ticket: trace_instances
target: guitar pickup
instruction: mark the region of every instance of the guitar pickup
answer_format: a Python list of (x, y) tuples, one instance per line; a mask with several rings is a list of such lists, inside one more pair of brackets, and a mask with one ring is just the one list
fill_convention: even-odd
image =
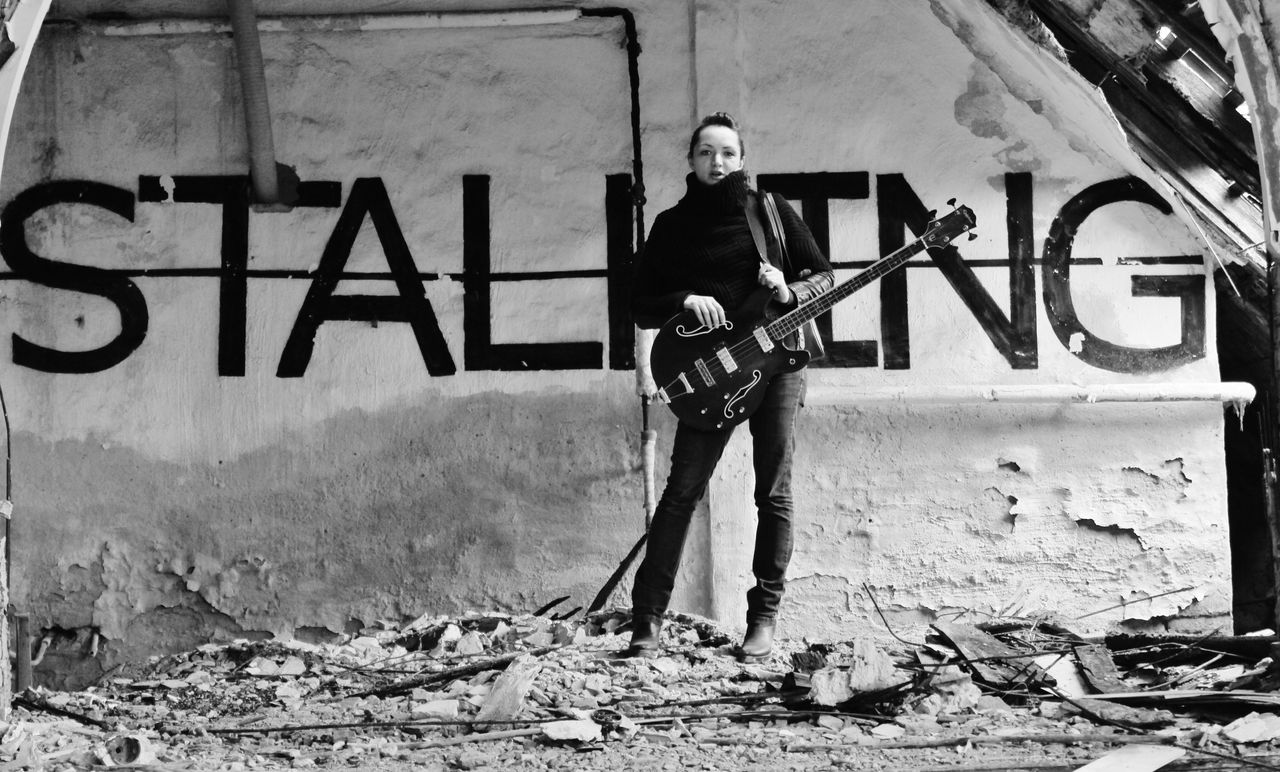
[(727, 373), (734, 373), (738, 368), (736, 362), (726, 348), (722, 347), (716, 351), (716, 355), (722, 365)]
[(710, 387), (715, 385), (714, 380), (711, 375), (710, 370), (702, 359), (695, 360), (695, 366), (698, 372), (701, 376), (706, 386)]
[(763, 327), (757, 327), (753, 330), (753, 334), (761, 348), (765, 352), (769, 352), (773, 350), (775, 346), (771, 338)]

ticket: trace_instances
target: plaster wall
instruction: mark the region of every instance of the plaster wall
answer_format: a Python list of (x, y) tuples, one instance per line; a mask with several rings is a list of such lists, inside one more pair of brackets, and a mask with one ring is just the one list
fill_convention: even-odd
[[(306, 204), (284, 212), (250, 208), (241, 196), (248, 155), (231, 43), (220, 34), (121, 36), (114, 25), (46, 27), (19, 100), (0, 186), (0, 251), (10, 269), (0, 277), (1, 376), (13, 429), (15, 600), (44, 628), (98, 633), (95, 667), (222, 635), (322, 636), (387, 620), (481, 608), (530, 610), (562, 594), (585, 605), (640, 534), (643, 521), (632, 332), (625, 321), (625, 243), (635, 229), (624, 178), (633, 172), (630, 93), (621, 19), (592, 17), (548, 25), (364, 32), (329, 23), (262, 36), (277, 154), (306, 184)], [(979, 215), (979, 237), (938, 262), (925, 257), (835, 309), (829, 330), (831, 358), (809, 371), (812, 391), (834, 395), (802, 413), (796, 483), (802, 513), (784, 622), (789, 635), (885, 634), (867, 590), (903, 628), (955, 611), (1084, 614), (1125, 601), (1125, 607), (1081, 619), (1082, 630), (1161, 624), (1201, 630), (1224, 623), (1231, 605), (1219, 404), (1024, 405), (859, 401), (867, 388), (1218, 381), (1202, 245), (1143, 173), (1097, 100), (975, 2), (866, 2), (650, 2), (627, 3), (638, 25), (646, 223), (681, 196), (690, 118), (726, 108), (748, 123), (748, 168), (786, 193), (825, 234), (842, 280), (916, 232), (921, 212), (955, 196)], [(716, 477), (689, 547), (676, 607), (740, 622), (752, 524), (747, 437), (741, 430)], [(674, 421), (656, 406), (660, 485)]]

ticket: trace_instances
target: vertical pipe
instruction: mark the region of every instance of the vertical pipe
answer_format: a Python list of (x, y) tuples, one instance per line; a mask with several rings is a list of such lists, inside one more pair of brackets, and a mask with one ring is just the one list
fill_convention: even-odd
[(16, 673), (14, 694), (21, 694), (32, 686), (32, 661), (29, 616), (25, 614), (15, 614)]
[(1272, 589), (1274, 596), (1273, 623), (1280, 627), (1280, 518), (1276, 505), (1277, 484), (1276, 465), (1272, 443), (1278, 435), (1274, 421), (1280, 414), (1280, 370), (1280, 357), (1277, 353), (1277, 344), (1280, 340), (1280, 290), (1280, 262), (1272, 245), (1273, 239), (1269, 238), (1267, 246), (1267, 279), (1269, 303), (1268, 316), (1269, 345), (1271, 372), (1271, 387), (1261, 406), (1261, 414), (1269, 419), (1261, 422), (1260, 440), (1263, 446), (1262, 450), (1263, 466), (1262, 474), (1264, 517), (1267, 523), (1271, 539)]
[(279, 189), (268, 99), (256, 11), (252, 0), (228, 0), (238, 69), (240, 76), (249, 145), (251, 177), (256, 203), (274, 204), (279, 202)]

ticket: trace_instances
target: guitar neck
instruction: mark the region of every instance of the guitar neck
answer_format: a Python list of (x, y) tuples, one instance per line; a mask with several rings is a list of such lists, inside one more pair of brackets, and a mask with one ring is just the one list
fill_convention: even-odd
[(857, 291), (873, 283), (905, 263), (928, 246), (921, 237), (877, 261), (858, 274), (774, 320), (766, 328), (770, 337), (776, 340), (782, 338), (798, 329), (810, 320), (824, 313)]

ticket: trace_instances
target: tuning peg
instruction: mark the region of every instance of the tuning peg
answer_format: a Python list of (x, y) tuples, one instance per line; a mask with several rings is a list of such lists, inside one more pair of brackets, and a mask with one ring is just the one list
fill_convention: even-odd
[(953, 207), (953, 209), (956, 205), (956, 197), (955, 199), (954, 197), (947, 200), (947, 204)]
[(927, 212), (927, 217), (930, 221), (936, 219), (937, 213), (937, 209), (932, 209)]
[(975, 240), (979, 237), (978, 236), (975, 232), (971, 231), (968, 235), (968, 240), (970, 241)]

